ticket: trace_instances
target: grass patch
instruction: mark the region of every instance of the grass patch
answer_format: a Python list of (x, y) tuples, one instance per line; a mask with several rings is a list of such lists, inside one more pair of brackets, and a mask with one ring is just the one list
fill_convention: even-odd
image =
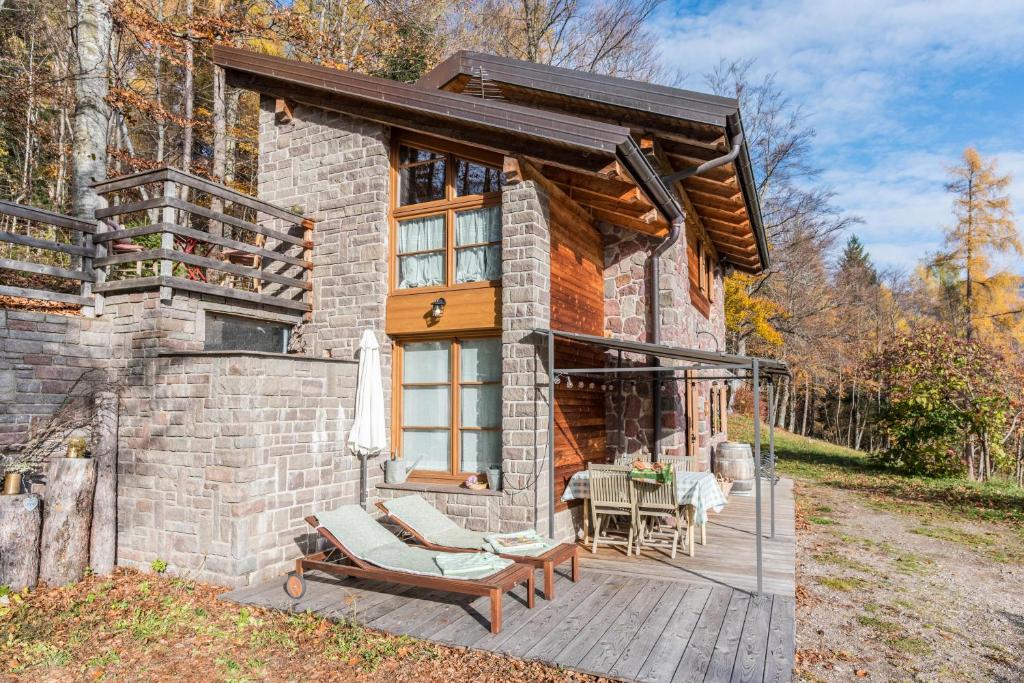
[(831, 518), (819, 516), (808, 516), (807, 519), (809, 522), (820, 525), (835, 525), (837, 522)]
[(915, 574), (924, 573), (928, 571), (934, 562), (931, 560), (910, 552), (901, 552), (893, 558), (894, 565), (897, 571), (906, 574)]
[(900, 624), (869, 615), (858, 615), (857, 620), (860, 625), (867, 627), (879, 632), (890, 634), (899, 632), (901, 628)]
[(865, 587), (868, 582), (862, 579), (854, 577), (831, 577), (821, 576), (816, 578), (817, 582), (822, 585), (833, 590), (841, 592), (850, 592)]
[[(898, 474), (880, 467), (871, 461), (865, 453), (776, 429), (775, 438), (778, 470), (786, 475), (864, 494), (874, 500), (873, 505), (893, 505), (892, 511), (908, 511), (923, 503), (929, 506), (929, 514), (941, 511), (944, 515), (1015, 523), (1024, 539), (1024, 490), (1011, 482), (1001, 480), (979, 483), (960, 478), (934, 478)], [(748, 416), (734, 415), (730, 417), (730, 439), (751, 443), (753, 439), (752, 421)], [(763, 446), (767, 450), (767, 428), (761, 430)]]
[(974, 548), (993, 545), (994, 541), (992, 539), (980, 534), (976, 534), (945, 526), (921, 526), (911, 529), (911, 533), (939, 540), (956, 543), (966, 546)]
[(907, 655), (922, 656), (930, 655), (933, 651), (931, 646), (927, 642), (922, 639), (913, 637), (901, 637), (887, 640), (886, 643), (892, 648)]
[(874, 574), (878, 572), (874, 567), (847, 557), (836, 551), (831, 549), (813, 556), (814, 560), (823, 564), (828, 564), (865, 573)]

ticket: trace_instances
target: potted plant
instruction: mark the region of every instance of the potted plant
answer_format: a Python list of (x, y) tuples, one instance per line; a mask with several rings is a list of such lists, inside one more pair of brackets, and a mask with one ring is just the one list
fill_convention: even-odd
[(23, 475), (31, 470), (31, 464), (17, 453), (7, 453), (2, 456), (3, 470), (4, 474), (3, 481), (2, 495), (17, 495), (21, 493)]

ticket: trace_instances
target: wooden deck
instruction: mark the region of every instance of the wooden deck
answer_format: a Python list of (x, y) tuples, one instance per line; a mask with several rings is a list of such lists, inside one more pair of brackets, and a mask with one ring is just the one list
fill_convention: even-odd
[(707, 546), (698, 545), (695, 559), (679, 554), (674, 561), (660, 550), (646, 550), (641, 558), (628, 558), (619, 550), (582, 551), (582, 580), (572, 584), (566, 567), (557, 572), (555, 601), (537, 599), (534, 610), (525, 607), (525, 588), (520, 587), (506, 597), (503, 614), (504, 630), (498, 635), (489, 634), (487, 600), (373, 582), (307, 574), (307, 593), (297, 602), (287, 596), (278, 580), (224, 594), (223, 599), (297, 612), (310, 610), (331, 618), (350, 618), (378, 630), (530, 659), (623, 680), (660, 681), (790, 681), (794, 655), (793, 522), (792, 484), (785, 480), (777, 486), (776, 539), (765, 539), (765, 595), (753, 595), (753, 500), (733, 496), (726, 510), (710, 518)]

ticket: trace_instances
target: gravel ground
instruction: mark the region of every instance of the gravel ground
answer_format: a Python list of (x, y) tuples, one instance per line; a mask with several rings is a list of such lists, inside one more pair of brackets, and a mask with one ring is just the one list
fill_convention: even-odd
[(889, 681), (1024, 681), (1024, 531), (1009, 524), (977, 521), (968, 522), (936, 505), (898, 502), (807, 482), (797, 483), (797, 681), (846, 681), (862, 679)]

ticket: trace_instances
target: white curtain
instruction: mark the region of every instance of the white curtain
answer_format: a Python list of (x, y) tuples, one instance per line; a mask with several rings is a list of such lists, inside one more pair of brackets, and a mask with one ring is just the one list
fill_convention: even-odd
[(432, 250), (440, 250), (434, 253), (399, 256), (399, 288), (413, 288), (443, 284), (444, 280), (444, 244), (445, 238), (444, 215), (436, 215), (399, 222), (398, 247), (399, 254)]
[[(456, 213), (456, 246), (500, 242), (501, 238), (501, 210), (499, 206)], [(458, 249), (456, 257), (456, 283), (497, 280), (501, 278), (500, 243), (492, 246), (481, 246)]]

